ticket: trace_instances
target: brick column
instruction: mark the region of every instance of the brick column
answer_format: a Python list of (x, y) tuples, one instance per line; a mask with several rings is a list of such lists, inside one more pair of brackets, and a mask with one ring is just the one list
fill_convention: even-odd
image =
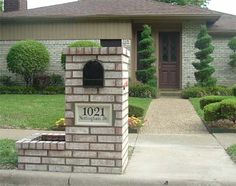
[[(66, 56), (66, 79), (65, 83), (66, 87), (66, 111), (65, 115), (67, 127), (66, 128), (66, 150), (72, 150), (72, 158), (66, 158), (66, 164), (73, 166), (73, 172), (100, 173), (109, 173), (120, 174), (125, 170), (128, 160), (128, 64), (130, 52), (124, 48), (120, 47), (102, 48), (69, 48), (63, 51)], [(106, 126), (92, 123), (92, 122), (86, 125), (81, 125), (75, 121), (76, 114), (76, 104), (102, 104), (109, 105), (112, 109), (111, 123)], [(104, 88), (83, 88), (83, 67), (89, 60), (100, 60), (104, 68)]]

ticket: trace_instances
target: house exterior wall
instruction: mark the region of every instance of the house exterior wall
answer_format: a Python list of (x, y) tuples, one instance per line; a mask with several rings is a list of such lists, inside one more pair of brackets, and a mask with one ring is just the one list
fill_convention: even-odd
[(130, 22), (122, 22), (118, 21), (112, 22), (113, 21), (107, 22), (102, 22), (100, 21), (92, 22), (86, 21), (88, 22), (49, 22), (43, 23), (45, 22), (27, 23), (23, 22), (11, 23), (2, 23), (0, 30), (0, 40), (22, 40), (27, 39), (50, 40), (61, 40), (82, 39), (124, 39), (131, 39), (132, 35), (132, 26)]
[[(40, 42), (44, 44), (47, 48), (50, 54), (50, 63), (48, 69), (45, 73), (52, 74), (58, 74), (64, 76), (64, 71), (61, 66), (61, 54), (64, 48), (68, 47), (69, 44), (73, 42), (79, 40), (37, 40)], [(12, 76), (15, 81), (21, 84), (22, 80), (21, 76), (10, 73), (7, 69), (7, 60), (6, 62), (7, 55), (10, 49), (17, 41), (0, 41), (0, 49), (1, 53), (0, 58), (0, 76), (4, 75), (11, 76)], [(123, 40), (122, 41), (122, 46), (130, 50), (131, 48), (131, 41), (127, 39)], [(92, 40), (99, 43), (100, 43), (100, 40)]]
[(195, 70), (192, 64), (194, 62), (196, 62), (195, 53), (197, 51), (195, 48), (194, 43), (196, 42), (197, 36), (200, 30), (200, 27), (202, 23), (195, 23), (188, 21), (190, 22), (183, 22), (182, 27), (182, 32), (181, 36), (182, 44), (182, 73), (181, 71), (182, 77), (182, 88), (186, 87), (188, 85), (193, 85), (196, 83), (194, 74)]
[(228, 64), (230, 60), (229, 57), (232, 53), (232, 51), (228, 46), (228, 44), (229, 40), (233, 37), (229, 36), (214, 36), (213, 34), (213, 44), (215, 48), (214, 51), (213, 55), (214, 59), (214, 62), (212, 63), (215, 68), (214, 78), (215, 76), (217, 79), (217, 83), (220, 85), (230, 86), (234, 84), (236, 84), (236, 68), (233, 68)]

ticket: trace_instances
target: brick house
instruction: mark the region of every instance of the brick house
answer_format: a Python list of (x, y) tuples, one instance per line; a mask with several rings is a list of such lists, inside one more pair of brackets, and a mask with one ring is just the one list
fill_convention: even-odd
[(27, 0), (5, 0), (5, 11), (0, 14), (0, 75), (11, 74), (7, 71), (6, 64), (6, 57), (10, 47), (17, 41), (28, 39), (35, 39), (45, 44), (49, 50), (51, 55), (51, 61), (48, 73), (64, 74), (60, 64), (60, 56), (63, 48), (73, 41), (82, 40), (94, 40), (101, 43), (102, 46), (125, 46), (131, 50), (130, 75), (131, 80), (135, 82), (135, 70), (140, 67), (137, 53), (138, 43), (143, 24), (148, 24), (152, 27), (155, 44), (157, 59), (156, 63), (157, 75), (159, 81), (158, 86), (162, 89), (180, 89), (189, 84), (195, 84), (194, 69), (191, 62), (196, 61), (194, 53), (196, 52), (194, 45), (201, 24), (205, 24), (209, 27), (209, 32), (212, 36), (215, 49), (213, 56), (216, 60), (212, 63), (217, 71), (213, 74), (218, 80), (218, 84), (229, 85), (236, 83), (236, 70), (228, 65), (230, 55), (232, 51), (228, 48), (227, 43), (232, 37), (236, 35), (236, 16), (226, 14), (199, 7), (191, 6), (180, 6), (157, 2), (153, 0), (81, 0), (74, 2), (58, 5), (27, 10)]

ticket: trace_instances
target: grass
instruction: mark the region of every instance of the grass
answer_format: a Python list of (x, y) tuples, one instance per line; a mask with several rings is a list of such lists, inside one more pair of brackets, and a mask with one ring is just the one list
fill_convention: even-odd
[(236, 163), (236, 145), (233, 145), (227, 149), (227, 152), (235, 163)]
[[(64, 108), (65, 110), (64, 101), (65, 103), (64, 95), (0, 95), (0, 128), (10, 128), (33, 129), (40, 129), (51, 130), (57, 120), (64, 117)], [(152, 99), (146, 98), (129, 98), (130, 104), (144, 108), (146, 112)]]
[(51, 129), (56, 121), (60, 118), (64, 117), (64, 95), (0, 95), (0, 127), (5, 128), (5, 127), (10, 128), (22, 128), (27, 129), (25, 128), (42, 129)]
[(0, 140), (0, 169), (11, 169), (16, 167), (17, 163), (17, 155), (15, 146), (15, 142), (14, 140), (4, 139), (2, 140)]
[(201, 98), (190, 98), (190, 101), (195, 109), (200, 118), (204, 119), (202, 118), (204, 118), (204, 113), (202, 109), (200, 107), (200, 101), (199, 103), (200, 99)]
[(144, 110), (145, 115), (147, 111), (152, 100), (151, 98), (142, 98), (130, 97), (129, 100), (129, 104), (132, 105), (140, 107), (144, 109)]

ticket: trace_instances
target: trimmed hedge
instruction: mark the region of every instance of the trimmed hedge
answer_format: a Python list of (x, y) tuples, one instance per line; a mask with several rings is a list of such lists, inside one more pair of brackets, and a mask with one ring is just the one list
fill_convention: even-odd
[(143, 108), (132, 105), (129, 105), (129, 116), (142, 117), (144, 116), (144, 109)]
[(213, 103), (208, 105), (204, 107), (204, 117), (205, 121), (216, 121), (220, 119), (221, 119), (221, 106), (220, 102), (216, 102), (218, 103)]
[(64, 86), (50, 86), (43, 89), (38, 89), (34, 87), (17, 86), (0, 86), (0, 94), (64, 94), (65, 90)]
[(193, 87), (187, 88), (183, 90), (182, 91), (182, 98), (186, 99), (191, 98), (201, 97), (206, 96), (214, 95), (223, 96), (232, 96), (233, 94), (232, 88), (224, 87), (224, 86), (206, 87), (200, 87), (197, 86)]
[[(101, 45), (94, 41), (84, 40), (79, 40), (81, 41), (76, 41), (68, 45), (70, 46), (67, 47), (88, 47), (101, 48)], [(61, 65), (63, 69), (65, 69), (66, 57), (63, 53), (61, 56)]]
[(206, 105), (210, 105), (209, 104), (223, 101), (223, 100), (228, 98), (224, 96), (223, 96), (207, 96), (200, 99), (200, 108), (203, 109)]
[(148, 98), (156, 98), (157, 93), (157, 89), (154, 87), (150, 87), (152, 86), (141, 84), (137, 84), (139, 85), (130, 85), (129, 88), (129, 96), (132, 97)]
[(209, 122), (216, 121), (223, 119), (227, 119), (234, 122), (236, 121), (236, 98), (230, 98), (232, 99), (227, 99), (220, 102), (210, 104), (204, 107), (204, 119)]
[(236, 98), (232, 98), (234, 99), (227, 99), (222, 101), (221, 104), (221, 111), (222, 117), (231, 121), (234, 121), (235, 123), (236, 119)]

